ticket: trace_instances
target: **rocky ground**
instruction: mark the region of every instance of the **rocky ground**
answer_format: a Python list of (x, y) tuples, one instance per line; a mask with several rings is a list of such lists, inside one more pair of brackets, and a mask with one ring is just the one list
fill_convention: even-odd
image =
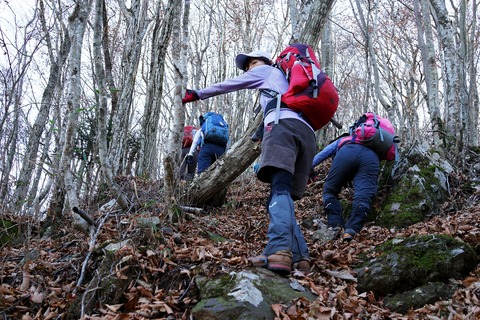
[[(155, 184), (137, 179), (123, 181), (125, 190), (145, 205), (139, 211), (131, 212), (112, 211), (108, 215), (91, 204), (88, 211), (98, 223), (97, 235), (89, 237), (73, 229), (67, 221), (53, 235), (39, 237), (40, 222), (32, 220), (22, 221), (20, 232), (24, 240), (0, 248), (0, 319), (191, 319), (191, 309), (199, 299), (194, 277), (200, 273), (211, 276), (226, 272), (248, 268), (247, 257), (259, 254), (266, 243), (268, 220), (264, 204), (268, 191), (268, 186), (259, 182), (249, 174), (241, 177), (230, 187), (226, 204), (221, 208), (209, 208), (200, 213), (185, 213), (178, 223), (159, 226), (138, 224), (138, 218), (162, 217), (163, 207)], [(453, 298), (402, 314), (393, 313), (383, 307), (382, 298), (356, 290), (353, 270), (359, 254), (393, 237), (415, 234), (449, 234), (467, 242), (480, 252), (480, 192), (466, 195), (461, 187), (463, 178), (459, 176), (452, 185), (451, 198), (444, 206), (441, 214), (426, 222), (417, 224), (402, 230), (389, 230), (369, 223), (355, 239), (348, 243), (337, 241), (317, 242), (312, 237), (317, 228), (314, 221), (326, 219), (321, 213), (321, 200), (322, 180), (308, 186), (305, 198), (296, 203), (297, 217), (301, 224), (310, 247), (312, 259), (312, 272), (307, 276), (296, 273), (291, 275), (319, 297), (313, 302), (302, 300), (292, 301), (289, 305), (272, 305), (279, 319), (480, 319), (480, 266), (464, 279), (459, 279), (460, 289), (455, 292)], [(97, 301), (104, 288), (92, 286), (93, 280), (99, 272), (99, 267), (105, 260), (105, 245), (128, 240), (115, 252), (108, 275), (126, 280), (124, 288), (116, 293), (117, 301)], [(86, 300), (92, 292), (97, 293), (94, 304)], [(351, 197), (351, 189), (342, 194), (347, 198)], [(108, 201), (97, 199), (98, 207)]]

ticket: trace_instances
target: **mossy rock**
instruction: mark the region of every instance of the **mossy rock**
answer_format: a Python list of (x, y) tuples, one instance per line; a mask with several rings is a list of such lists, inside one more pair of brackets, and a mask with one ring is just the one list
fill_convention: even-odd
[(439, 153), (432, 152), (421, 146), (417, 146), (412, 149), (392, 171), (392, 184), (387, 187), (389, 188), (375, 221), (378, 225), (390, 228), (394, 227), (401, 228), (420, 222), (432, 217), (440, 212), (440, 206), (448, 199), (448, 176), (453, 170), (452, 166), (444, 159), (441, 158)]
[(196, 283), (200, 292), (201, 299), (193, 309), (192, 313), (195, 319), (207, 319), (211, 320), (222, 319), (243, 319), (247, 320), (266, 319), (273, 319), (275, 315), (272, 311), (271, 305), (278, 303), (289, 303), (293, 300), (303, 297), (308, 299), (313, 302), (316, 298), (313, 294), (304, 288), (304, 292), (298, 291), (293, 289), (293, 284), (287, 279), (279, 276), (263, 268), (252, 268), (254, 269), (242, 271), (238, 273), (233, 272), (213, 279), (201, 276), (196, 277)]
[(356, 268), (358, 279), (358, 290), (367, 292), (372, 291), (381, 297), (391, 293), (399, 293), (416, 288), (430, 282), (448, 282), (450, 278), (460, 279), (470, 272), (477, 265), (477, 256), (473, 249), (466, 243), (446, 235), (424, 235), (405, 238), (395, 238), (377, 247), (375, 251), (380, 254), (373, 260), (368, 258)]
[(420, 287), (392, 296), (388, 296), (384, 298), (384, 306), (392, 311), (406, 314), (409, 309), (415, 309), (420, 308), (427, 304), (432, 304), (437, 301), (449, 299), (454, 293), (456, 288), (454, 285), (441, 282), (431, 282)]

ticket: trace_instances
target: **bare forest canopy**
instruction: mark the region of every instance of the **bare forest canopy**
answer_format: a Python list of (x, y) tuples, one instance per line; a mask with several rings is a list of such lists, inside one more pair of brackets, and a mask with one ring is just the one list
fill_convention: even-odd
[[(1, 1), (0, 6), (1, 73), (0, 144), (0, 211), (43, 218), (59, 218), (76, 208), (74, 216), (81, 222), (82, 207), (98, 203), (97, 192), (107, 187), (125, 210), (132, 202), (123, 195), (115, 178), (125, 176), (164, 181), (166, 194), (176, 195), (182, 129), (184, 125), (198, 125), (198, 116), (208, 110), (222, 113), (231, 127), (231, 142), (239, 147), (256, 120), (257, 92), (241, 91), (182, 106), (181, 98), (185, 88), (200, 88), (240, 74), (233, 63), (236, 53), (261, 49), (277, 55), (288, 43), (302, 41), (311, 44), (340, 93), (340, 104), (335, 117), (345, 128), (364, 112), (373, 111), (389, 118), (396, 127), (404, 149), (415, 143), (424, 143), (446, 154), (460, 170), (464, 170), (463, 158), (470, 148), (479, 145), (479, 29), (477, 1), (416, 0), (258, 1), (202, 0), (187, 1), (171, 0), (85, 0), (69, 1), (34, 0), (28, 1)], [(317, 132), (319, 149), (341, 132), (329, 124)], [(244, 157), (246, 166), (255, 160), (250, 157)], [(175, 197), (165, 197), (174, 204)]]

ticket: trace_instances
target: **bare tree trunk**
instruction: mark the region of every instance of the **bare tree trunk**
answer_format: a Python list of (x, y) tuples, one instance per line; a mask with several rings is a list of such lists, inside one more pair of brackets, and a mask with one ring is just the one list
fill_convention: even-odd
[[(370, 26), (369, 24), (370, 20), (365, 17), (365, 14), (359, 0), (355, 0), (355, 7), (352, 3), (351, 6), (357, 20), (357, 22), (361, 30), (364, 43), (363, 43), (365, 55), (364, 59), (365, 63), (365, 68), (366, 72), (365, 79), (366, 79), (365, 86), (365, 92), (362, 104), (362, 114), (368, 111), (372, 111), (376, 112), (376, 104), (375, 97), (372, 93), (374, 85), (371, 73), (373, 69), (372, 64), (371, 50), (371, 46), (370, 42), (372, 41), (370, 31)], [(369, 14), (368, 9), (367, 8), (367, 14)]]
[[(103, 22), (103, 26), (102, 45), (104, 60), (105, 76), (109, 91), (111, 104), (111, 111), (109, 115), (107, 126), (107, 144), (110, 143), (113, 138), (113, 119), (115, 114), (117, 113), (119, 100), (118, 88), (115, 84), (113, 73), (113, 68), (112, 57), (110, 47), (110, 37), (111, 37), (109, 25), (107, 11), (106, 2), (107, 1), (103, 0), (103, 7), (104, 7), (102, 20)], [(117, 169), (114, 172), (114, 174), (119, 174), (123, 167), (117, 168), (121, 164), (117, 161), (113, 167)], [(128, 131), (128, 128), (124, 128), (124, 131)], [(117, 135), (117, 132), (114, 133)]]
[(44, 2), (39, 0), (40, 15), (40, 19), (49, 54), (50, 68), (48, 83), (43, 93), (42, 100), (40, 104), (40, 108), (32, 129), (30, 132), (26, 149), (26, 153), (23, 159), (22, 166), (17, 183), (18, 187), (15, 192), (14, 201), (18, 206), (21, 202), (30, 206), (37, 190), (31, 190), (28, 203), (24, 202), (27, 197), (31, 179), (32, 173), (35, 168), (37, 156), (42, 135), (49, 116), (51, 106), (55, 95), (58, 90), (59, 80), (69, 52), (71, 43), (67, 34), (60, 44), (60, 49), (57, 56), (54, 56), (54, 52), (49, 30), (46, 24)]
[[(52, 177), (48, 175), (47, 179), (44, 179), (44, 167), (47, 161), (49, 155), (49, 151), (50, 151), (48, 147), (44, 147), (40, 157), (39, 163), (36, 168), (36, 171), (31, 180), (32, 180), (31, 185), (32, 184), (31, 190), (29, 194), (29, 200), (32, 198), (29, 210), (30, 215), (40, 217), (41, 203), (45, 200), (49, 193), (50, 189), (52, 185)], [(50, 145), (54, 132), (53, 128), (50, 126), (46, 134), (45, 142), (45, 146), (50, 146)], [(39, 185), (42, 181), (41, 187), (43, 189), (38, 191)], [(32, 192), (35, 191), (35, 194)]]
[(322, 69), (330, 78), (334, 83), (334, 45), (332, 37), (332, 25), (331, 21), (327, 20), (324, 27), (321, 40), (321, 65)]
[[(477, 126), (478, 120), (478, 94), (475, 56), (475, 40), (477, 27), (476, 22), (477, 5), (476, 1), (470, 1), (472, 8), (471, 24), (467, 25), (468, 20), (467, 13), (467, 1), (460, 1), (458, 12), (457, 26), (459, 43), (460, 48), (459, 52), (460, 60), (463, 61), (462, 67), (460, 70), (460, 78), (463, 79), (460, 91), (462, 102), (462, 124), (465, 129), (463, 137), (463, 145), (466, 146), (476, 145), (475, 142), (478, 141), (478, 130)], [(461, 159), (465, 159), (465, 154), (468, 148), (464, 148)]]
[(418, 32), (418, 40), (422, 58), (423, 69), (425, 74), (426, 90), (427, 98), (426, 96), (427, 109), (430, 115), (430, 121), (432, 124), (432, 131), (433, 145), (436, 147), (444, 146), (445, 141), (443, 133), (444, 130), (439, 107), (438, 86), (439, 84), (435, 53), (430, 15), (430, 8), (427, 0), (414, 0), (416, 24)]
[[(109, 154), (112, 164), (112, 168), (114, 175), (123, 173), (130, 174), (131, 172), (126, 170), (128, 158), (127, 157), (129, 136), (128, 135), (131, 125), (132, 101), (135, 89), (138, 68), (142, 51), (143, 40), (150, 22), (147, 18), (149, 3), (147, 0), (135, 0), (131, 1), (131, 7), (127, 8), (124, 0), (118, 0), (122, 14), (125, 16), (125, 33), (126, 41), (121, 63), (121, 68), (123, 71), (118, 87), (122, 89), (120, 95), (117, 106), (113, 100), (114, 96), (112, 96), (112, 108), (109, 122), (111, 122), (111, 132), (115, 133), (112, 137), (109, 147)], [(114, 84), (109, 80), (110, 87)], [(111, 90), (116, 91), (115, 86)]]
[(437, 20), (437, 29), (443, 53), (443, 59), (442, 68), (444, 69), (445, 115), (446, 122), (447, 148), (446, 150), (450, 150), (449, 146), (454, 146), (454, 156), (460, 156), (462, 147), (462, 137), (465, 128), (462, 125), (462, 114), (461, 105), (462, 101), (460, 93), (460, 87), (461, 81), (459, 73), (459, 67), (460, 61), (457, 59), (453, 27), (448, 14), (444, 0), (429, 0), (435, 13)]
[(158, 145), (157, 133), (158, 135), (159, 116), (161, 112), (161, 108), (163, 89), (163, 82), (165, 71), (165, 59), (173, 26), (175, 7), (177, 0), (169, 0), (167, 6), (164, 11), (166, 15), (161, 19), (160, 0), (157, 11), (153, 39), (150, 68), (150, 74), (142, 124), (141, 153), (141, 157), (138, 164), (137, 175), (154, 178), (158, 176), (158, 155), (157, 151)]
[(173, 123), (173, 129), (170, 140), (168, 138), (167, 154), (164, 159), (165, 177), (165, 198), (167, 213), (170, 221), (172, 221), (175, 212), (178, 212), (177, 205), (174, 201), (178, 188), (180, 177), (178, 164), (180, 160), (180, 146), (182, 145), (183, 129), (185, 122), (185, 109), (181, 102), (182, 94), (182, 90), (186, 85), (186, 78), (181, 77), (186, 74), (186, 56), (187, 52), (182, 44), (188, 43), (188, 24), (190, 1), (188, 0), (184, 2), (183, 21), (180, 21), (182, 13), (182, 1), (178, 0), (172, 4), (174, 8), (172, 15), (172, 21), (173, 25), (183, 27), (173, 28), (172, 33), (172, 48), (174, 59), (174, 73), (175, 83), (173, 112), (174, 116)]
[[(327, 19), (325, 25), (323, 29), (321, 41), (321, 47), (320, 51), (321, 53), (320, 62), (322, 70), (329, 76), (331, 80), (335, 83), (334, 64), (334, 45), (332, 37), (332, 22)], [(333, 139), (334, 133), (327, 127), (322, 130), (318, 130), (316, 133), (317, 139), (317, 143), (323, 145), (327, 145), (329, 140)]]
[[(4, 162), (2, 173), (3, 177), (2, 178), (1, 193), (0, 195), (2, 200), (1, 204), (1, 208), (4, 209), (8, 204), (9, 177), (13, 167), (14, 161), (14, 157), (16, 153), (17, 149), (17, 141), (18, 137), (20, 108), (14, 103), (14, 107), (12, 127), (5, 136), (7, 137), (4, 147), (6, 151), (6, 158)], [(21, 213), (22, 201), (20, 201), (24, 199), (20, 199), (15, 202), (10, 203), (9, 207), (12, 212), (16, 212), (17, 210)], [(14, 100), (18, 100), (15, 97)]]
[(299, 42), (308, 44), (313, 47), (317, 47), (321, 37), (323, 28), (335, 1), (336, 0), (314, 0), (311, 6), (309, 15), (302, 33), (299, 38)]
[(298, 37), (299, 38), (300, 34), (300, 30), (299, 26), (301, 25), (301, 20), (299, 17), (299, 13), (296, 5), (298, 1), (294, 0), (289, 0), (287, 1), (290, 13), (290, 18), (292, 37), (290, 42), (293, 43), (297, 42)]
[(472, 19), (469, 43), (469, 49), (467, 53), (467, 61), (469, 68), (469, 104), (467, 108), (469, 110), (467, 131), (469, 136), (468, 142), (468, 146), (480, 146), (480, 134), (478, 128), (480, 113), (480, 99), (478, 89), (478, 84), (476, 80), (478, 77), (475, 50), (476, 37), (478, 30), (477, 20), (478, 14), (478, 9), (477, 0), (472, 0)]
[[(80, 81), (81, 71), (81, 59), (83, 40), (86, 26), (91, 5), (91, 0), (76, 1), (74, 10), (69, 18), (70, 25), (69, 34), (72, 40), (70, 59), (69, 76), (70, 76), (67, 100), (67, 119), (65, 137), (65, 141), (62, 152), (58, 178), (63, 180), (63, 184), (68, 201), (69, 207), (69, 211), (79, 207), (79, 203), (73, 171), (73, 157), (72, 159), (75, 138), (78, 127), (78, 113), (75, 111), (81, 108), (80, 97), (82, 90)], [(74, 224), (80, 229), (86, 231), (89, 225), (77, 214), (72, 211), (70, 211), (74, 219)]]
[(98, 107), (97, 122), (98, 132), (97, 137), (99, 157), (102, 172), (107, 185), (116, 197), (118, 203), (123, 210), (127, 210), (129, 206), (128, 202), (125, 196), (121, 191), (120, 188), (113, 179), (113, 172), (111, 163), (107, 153), (107, 107), (108, 88), (106, 82), (105, 71), (103, 61), (102, 40), (103, 30), (102, 32), (104, 12), (105, 9), (103, 0), (95, 0), (95, 7), (94, 34), (93, 41), (94, 65), (97, 82), (98, 100)]

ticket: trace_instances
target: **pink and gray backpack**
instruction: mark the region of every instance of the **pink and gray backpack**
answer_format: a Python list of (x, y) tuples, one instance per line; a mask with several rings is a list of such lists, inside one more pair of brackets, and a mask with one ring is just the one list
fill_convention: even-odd
[(397, 145), (400, 141), (399, 137), (395, 134), (395, 130), (391, 122), (387, 119), (383, 118), (372, 112), (367, 112), (358, 119), (350, 128), (350, 136), (339, 143), (342, 145), (349, 142), (362, 144), (375, 151), (381, 160), (398, 160), (398, 147)]

